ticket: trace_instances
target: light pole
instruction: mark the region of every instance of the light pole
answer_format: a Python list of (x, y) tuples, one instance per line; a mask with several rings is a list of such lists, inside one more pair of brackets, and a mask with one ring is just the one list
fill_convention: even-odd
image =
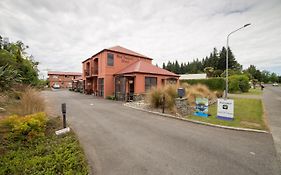
[(227, 99), (228, 89), (228, 55), (229, 39), (230, 35), (240, 30), (241, 29), (242, 29), (252, 24), (249, 23), (247, 24), (246, 24), (243, 26), (233, 31), (227, 35), (227, 39), (226, 52), (226, 84), (225, 95), (225, 99)]

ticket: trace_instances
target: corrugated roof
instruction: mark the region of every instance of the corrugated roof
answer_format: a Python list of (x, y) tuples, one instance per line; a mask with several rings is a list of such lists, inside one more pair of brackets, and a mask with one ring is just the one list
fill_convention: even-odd
[(64, 72), (54, 71), (50, 71), (49, 70), (48, 75), (76, 75), (74, 76), (78, 75), (82, 76), (82, 73), (76, 72)]
[(164, 75), (178, 77), (180, 76), (164, 69), (158, 67), (144, 61), (142, 61), (140, 60), (130, 65), (124, 69), (117, 73), (118, 74), (138, 73), (146, 73), (151, 74)]

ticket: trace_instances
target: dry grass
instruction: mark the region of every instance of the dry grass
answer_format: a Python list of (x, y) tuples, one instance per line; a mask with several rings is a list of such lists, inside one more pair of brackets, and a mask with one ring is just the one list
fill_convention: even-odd
[(169, 109), (170, 111), (174, 111), (175, 101), (176, 96), (177, 98), (177, 89), (176, 85), (168, 85), (162, 88), (152, 88), (150, 92), (148, 93), (146, 98), (151, 106), (155, 108), (161, 107), (163, 104), (163, 96), (165, 96), (165, 107)]
[(19, 104), (18, 105), (17, 110), (16, 114), (17, 113), (20, 115), (26, 115), (45, 111), (45, 103), (44, 98), (40, 96), (39, 92), (35, 89), (33, 88), (27, 87), (21, 95)]
[(186, 97), (188, 101), (189, 105), (194, 106), (195, 106), (195, 102), (196, 98), (200, 97), (203, 98), (208, 98), (210, 103), (216, 99), (216, 94), (210, 90), (209, 89), (206, 85), (198, 84), (194, 85), (190, 85), (186, 83), (185, 83), (182, 85), (185, 89), (186, 93)]

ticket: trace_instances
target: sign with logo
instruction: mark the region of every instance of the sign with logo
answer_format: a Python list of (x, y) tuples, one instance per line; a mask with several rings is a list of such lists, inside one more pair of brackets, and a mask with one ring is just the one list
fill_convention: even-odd
[(217, 104), (217, 118), (225, 120), (233, 120), (234, 118), (234, 100), (230, 99), (218, 99)]
[(196, 98), (196, 110), (194, 114), (196, 116), (204, 117), (208, 117), (208, 99), (206, 98)]

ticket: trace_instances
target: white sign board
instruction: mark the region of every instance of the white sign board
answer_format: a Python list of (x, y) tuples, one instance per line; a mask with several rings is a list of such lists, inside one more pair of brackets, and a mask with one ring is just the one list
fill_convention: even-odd
[(217, 104), (217, 117), (224, 120), (233, 120), (234, 118), (234, 101), (231, 99), (218, 99), (217, 102), (218, 106)]
[(61, 135), (66, 133), (70, 131), (70, 128), (68, 127), (57, 131), (55, 131), (56, 135)]

